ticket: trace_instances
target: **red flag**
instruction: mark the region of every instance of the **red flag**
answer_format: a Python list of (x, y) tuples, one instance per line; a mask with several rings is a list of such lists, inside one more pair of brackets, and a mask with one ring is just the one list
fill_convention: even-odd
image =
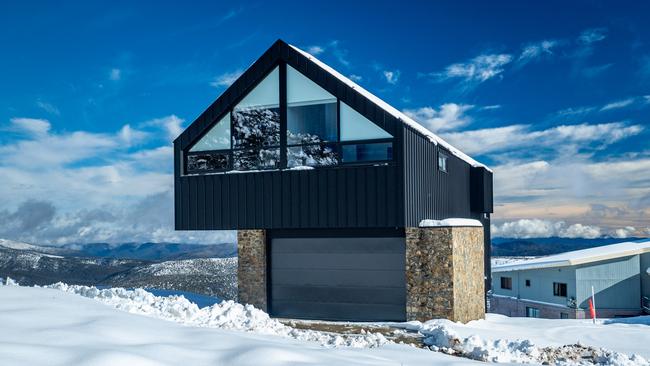
[(596, 317), (596, 312), (594, 307), (593, 304), (592, 298), (589, 298), (589, 308), (591, 319), (595, 319)]

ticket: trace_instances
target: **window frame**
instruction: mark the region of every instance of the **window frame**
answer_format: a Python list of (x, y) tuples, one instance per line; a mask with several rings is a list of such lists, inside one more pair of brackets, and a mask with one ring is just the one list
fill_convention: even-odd
[[(450, 154), (447, 153), (447, 152), (440, 149), (438, 152), (438, 159), (437, 163), (438, 171), (445, 173), (449, 173), (449, 169), (448, 164)], [(444, 168), (443, 170), (440, 163), (441, 161), (441, 157), (444, 161)]]
[[(288, 148), (316, 145), (334, 145), (338, 164), (309, 166), (315, 169), (324, 169), (355, 166), (391, 165), (396, 163), (397, 155), (395, 151), (397, 137), (363, 140), (341, 140), (341, 99), (338, 95), (332, 94), (336, 99), (336, 141), (321, 141), (316, 143), (300, 144), (291, 144), (287, 142), (288, 114), (287, 83), (287, 62), (280, 62), (275, 65), (237, 99), (230, 103), (231, 107), (212, 121), (210, 125), (194, 142), (181, 152), (183, 168), (181, 167), (182, 175), (194, 175), (236, 172), (258, 171), (291, 170), (296, 167), (288, 167)], [(266, 146), (262, 149), (280, 149), (280, 158), (275, 167), (261, 167), (249, 170), (234, 170), (234, 151), (252, 150), (248, 148), (235, 148), (233, 143), (234, 117), (235, 107), (247, 96), (268, 76), (274, 71), (277, 66), (279, 73), (279, 98), (280, 134), (279, 145)], [(360, 161), (343, 162), (342, 150), (345, 145), (373, 144), (375, 143), (390, 143), (392, 147), (392, 158), (384, 160)], [(230, 115), (230, 149), (209, 150), (197, 152), (188, 151), (209, 132), (226, 114)], [(208, 154), (228, 154), (228, 162), (227, 167), (223, 169), (198, 170), (188, 171), (188, 156), (199, 155)], [(320, 87), (325, 89), (315, 81), (303, 74), (306, 77)], [(365, 117), (371, 122), (376, 124), (372, 119)], [(297, 68), (297, 72), (302, 73)], [(448, 158), (449, 154), (444, 154)]]
[(567, 298), (568, 296), (568, 288), (567, 283), (553, 282), (553, 296)]
[(531, 280), (529, 279), (525, 279), (525, 287), (531, 287)]
[(540, 312), (539, 308), (532, 307), (530, 306), (526, 306), (525, 309), (526, 317), (529, 318), (540, 318)]
[(502, 276), (500, 276), (500, 288), (503, 289), (508, 290), (512, 290), (512, 277)]

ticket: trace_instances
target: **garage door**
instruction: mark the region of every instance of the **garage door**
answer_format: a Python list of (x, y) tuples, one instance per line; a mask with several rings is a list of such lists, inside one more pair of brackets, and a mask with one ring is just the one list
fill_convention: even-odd
[(382, 237), (342, 238), (275, 238), (270, 241), (269, 276), (270, 283), (269, 310), (272, 315), (278, 317), (332, 320), (377, 321), (382, 320), (405, 321), (405, 239), (401, 237)]

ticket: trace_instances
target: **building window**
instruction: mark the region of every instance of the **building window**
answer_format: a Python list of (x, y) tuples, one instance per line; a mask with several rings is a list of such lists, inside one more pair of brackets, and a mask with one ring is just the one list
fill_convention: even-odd
[(531, 281), (528, 279), (525, 280), (525, 285), (526, 287), (530, 287), (531, 285)]
[(388, 142), (384, 143), (354, 144), (348, 144), (342, 145), (342, 161), (346, 163), (357, 162), (364, 162), (381, 161), (392, 160), (393, 156), (392, 143)]
[(512, 278), (510, 277), (500, 277), (500, 281), (501, 289), (505, 289), (510, 290), (512, 289)]
[(280, 158), (280, 120), (279, 97), (279, 70), (277, 67), (267, 76), (245, 97), (235, 107), (232, 112), (232, 134), (233, 170), (250, 170), (279, 168)]
[(525, 308), (526, 312), (526, 317), (533, 318), (539, 318), (540, 316), (540, 314), (539, 309), (532, 307), (527, 307)]
[(222, 117), (195, 143), (184, 154), (185, 174), (191, 174), (233, 170), (246, 171), (284, 168), (282, 161), (286, 153), (286, 168), (331, 166), (346, 163), (372, 163), (394, 160), (393, 136), (289, 65), (286, 66), (286, 145), (281, 143), (282, 113), (280, 106), (281, 72), (279, 65), (260, 82), (231, 110)]
[(568, 313), (565, 313), (561, 312), (560, 315), (560, 319), (568, 319), (569, 317), (568, 318)]
[(565, 283), (560, 283), (554, 282), (553, 285), (553, 295), (556, 296), (563, 297), (567, 297), (567, 284)]
[(445, 154), (441, 152), (440, 152), (438, 156), (438, 169), (443, 172), (447, 172), (448, 170), (447, 166), (448, 156)]

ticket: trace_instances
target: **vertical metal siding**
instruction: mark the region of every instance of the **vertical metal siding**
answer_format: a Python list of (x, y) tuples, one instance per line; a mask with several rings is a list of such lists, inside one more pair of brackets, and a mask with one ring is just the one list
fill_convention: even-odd
[(307, 228), (404, 227), (403, 211), (399, 210), (398, 202), (403, 199), (402, 192), (393, 188), (399, 186), (398, 165), (381, 166), (353, 166), (297, 171), (277, 171), (187, 176), (182, 176), (178, 178), (177, 193), (180, 197), (181, 208), (177, 215), (177, 229), (182, 230)]
[(585, 264), (576, 266), (576, 298), (578, 306), (582, 308), (588, 308), (588, 299), (591, 295), (591, 286), (594, 286), (596, 299), (596, 303), (599, 308), (616, 309), (631, 309), (638, 310), (640, 307), (641, 291), (640, 272), (640, 260), (639, 255), (632, 256)]
[(448, 152), (447, 172), (439, 172), (437, 161), (440, 147), (434, 144), (406, 125), (404, 131), (404, 173), (405, 195), (405, 221), (407, 226), (417, 226), (422, 219), (442, 219), (452, 217), (472, 218), (479, 219), (483, 216), (481, 212), (472, 212), (470, 205), (470, 174), (471, 166), (459, 158)]

